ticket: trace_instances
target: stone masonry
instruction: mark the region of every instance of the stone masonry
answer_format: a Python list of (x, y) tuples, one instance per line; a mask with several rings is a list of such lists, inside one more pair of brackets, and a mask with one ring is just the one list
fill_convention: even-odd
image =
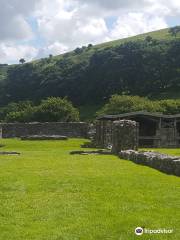
[(180, 155), (179, 157), (166, 155), (167, 154), (162, 154), (157, 152), (153, 152), (151, 151), (147, 152), (130, 150), (125, 150), (127, 151), (120, 151), (119, 153), (119, 157), (123, 159), (130, 160), (138, 164), (145, 165), (156, 169), (165, 173), (174, 175), (179, 176), (180, 176)]
[(94, 141), (93, 141), (97, 147), (105, 148), (112, 147), (112, 149), (113, 153), (117, 153), (121, 150), (130, 149), (137, 149), (138, 145), (138, 140), (139, 124), (134, 121), (128, 120), (122, 120), (118, 121), (114, 121), (114, 122), (109, 121), (103, 122), (97, 121), (96, 124), (96, 131)]
[(132, 149), (137, 150), (138, 146), (138, 123), (134, 122), (136, 121), (125, 120), (121, 120), (119, 121), (115, 121), (113, 122), (112, 135), (112, 153), (117, 154), (122, 150)]
[(48, 122), (46, 123), (1, 123), (0, 126), (0, 130), (1, 128), (0, 134), (2, 131), (2, 138), (12, 138), (28, 136), (35, 135), (58, 135), (70, 137), (79, 137), (86, 138), (88, 134), (89, 126), (87, 123), (79, 122), (75, 123), (59, 122)]

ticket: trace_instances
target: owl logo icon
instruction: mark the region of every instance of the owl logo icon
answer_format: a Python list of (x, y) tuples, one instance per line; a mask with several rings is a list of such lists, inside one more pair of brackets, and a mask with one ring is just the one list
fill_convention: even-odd
[(137, 227), (135, 230), (135, 234), (140, 236), (141, 235), (143, 234), (143, 228), (141, 227)]

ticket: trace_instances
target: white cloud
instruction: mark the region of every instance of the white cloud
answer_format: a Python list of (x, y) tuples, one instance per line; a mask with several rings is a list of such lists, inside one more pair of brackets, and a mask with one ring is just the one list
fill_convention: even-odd
[(108, 31), (105, 20), (101, 17), (97, 16), (95, 17), (90, 15), (84, 16), (84, 12), (82, 8), (76, 4), (72, 3), (71, 5), (69, 0), (69, 5), (65, 4), (62, 0), (51, 2), (51, 6), (49, 8), (49, 1), (43, 0), (44, 6), (43, 4), (42, 10), (37, 12), (37, 15), (39, 31), (49, 43), (56, 41), (60, 42), (65, 45), (66, 45), (71, 49), (77, 46), (80, 46), (84, 44), (91, 42), (95, 43), (103, 40)]
[[(92, 0), (30, 0), (26, 1), (18, 0), (0, 0), (0, 20), (1, 24), (0, 37), (0, 61), (8, 61), (17, 59), (22, 55), (28, 59), (38, 56), (39, 57), (45, 56), (51, 53), (55, 55), (89, 43), (99, 43), (105, 41), (134, 35), (167, 27), (167, 18), (180, 16), (180, 0), (174, 0)], [(29, 22), (29, 17), (37, 23), (37, 27), (36, 32)], [(117, 20), (109, 25), (106, 19), (112, 18)], [(36, 41), (41, 38), (39, 45), (39, 50), (33, 46), (37, 46)], [(23, 40), (23, 45), (19, 45)]]
[(168, 27), (168, 26), (164, 19), (158, 16), (146, 15), (148, 14), (140, 13), (127, 13), (129, 14), (125, 14), (118, 18), (118, 19), (110, 33), (110, 34), (111, 39), (126, 38), (124, 37), (132, 36), (143, 33)]
[(37, 54), (38, 50), (37, 49), (33, 47), (28, 45), (24, 45), (8, 44), (0, 43), (0, 62), (3, 63), (10, 62), (14, 62), (14, 61), (18, 62), (20, 58), (24, 58), (28, 61), (32, 60)]
[(65, 45), (59, 42), (54, 42), (54, 43), (39, 49), (38, 53), (36, 57), (37, 58), (46, 57), (51, 54), (53, 55), (57, 55), (67, 52), (69, 50), (68, 46)]
[(28, 1), (14, 0), (0, 0), (0, 7), (1, 5), (0, 12), (0, 20), (1, 24), (0, 35), (0, 41), (10, 40), (25, 40), (30, 38), (33, 36), (31, 28), (26, 19), (27, 16), (32, 13), (35, 8), (35, 0)]

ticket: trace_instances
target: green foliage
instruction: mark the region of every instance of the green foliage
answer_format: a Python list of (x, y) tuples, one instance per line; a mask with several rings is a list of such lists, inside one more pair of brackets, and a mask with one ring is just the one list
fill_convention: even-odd
[(29, 122), (33, 121), (46, 122), (53, 122), (62, 121), (67, 122), (72, 121), (78, 121), (79, 119), (79, 113), (77, 109), (73, 107), (72, 103), (70, 102), (66, 99), (52, 97), (45, 100), (42, 100), (40, 104), (37, 106), (32, 106), (32, 104), (28, 101), (29, 102), (24, 102), (14, 103), (8, 104), (8, 106), (1, 109), (1, 119), (2, 119), (7, 122)]
[(79, 113), (77, 109), (73, 107), (72, 103), (67, 100), (68, 99), (64, 99), (52, 97), (46, 100), (42, 100), (42, 101), (40, 105), (36, 107), (34, 114), (34, 118), (41, 122), (55, 122), (60, 121), (64, 122), (79, 121)]
[(19, 115), (20, 112), (24, 112), (27, 108), (28, 109), (32, 108), (33, 104), (31, 101), (20, 101), (22, 102), (14, 103), (10, 103), (6, 106), (0, 109), (0, 117), (1, 121), (3, 119), (5, 119), (7, 122), (9, 118), (12, 118), (9, 116), (13, 116), (12, 117), (16, 115), (20, 116)]
[(174, 27), (173, 27), (169, 29), (169, 33), (173, 36), (176, 37), (179, 32), (180, 34), (180, 26), (176, 26)]
[(180, 112), (180, 99), (176, 100), (163, 100), (159, 101), (159, 103), (162, 109), (163, 109), (163, 113), (166, 114), (179, 114)]
[(164, 100), (156, 101), (150, 100), (146, 98), (135, 96), (129, 96), (113, 95), (110, 99), (108, 103), (99, 111), (97, 113), (98, 115), (109, 114), (118, 114), (131, 112), (140, 111), (157, 112), (165, 114), (179, 114), (180, 112), (180, 99), (178, 100)]
[(19, 61), (19, 63), (24, 64), (26, 62), (24, 58), (21, 58)]

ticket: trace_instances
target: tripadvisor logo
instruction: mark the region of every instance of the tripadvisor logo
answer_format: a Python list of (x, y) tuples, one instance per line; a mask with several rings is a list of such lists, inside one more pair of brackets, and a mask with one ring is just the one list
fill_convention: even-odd
[(164, 229), (166, 228), (160, 229), (162, 228), (158, 229), (149, 229), (142, 227), (144, 228), (140, 227), (137, 227), (135, 230), (135, 234), (141, 236), (139, 235), (146, 234), (171, 234), (173, 233), (173, 229)]
[(143, 233), (143, 228), (141, 227), (137, 227), (135, 230), (135, 234), (138, 235), (142, 235)]

